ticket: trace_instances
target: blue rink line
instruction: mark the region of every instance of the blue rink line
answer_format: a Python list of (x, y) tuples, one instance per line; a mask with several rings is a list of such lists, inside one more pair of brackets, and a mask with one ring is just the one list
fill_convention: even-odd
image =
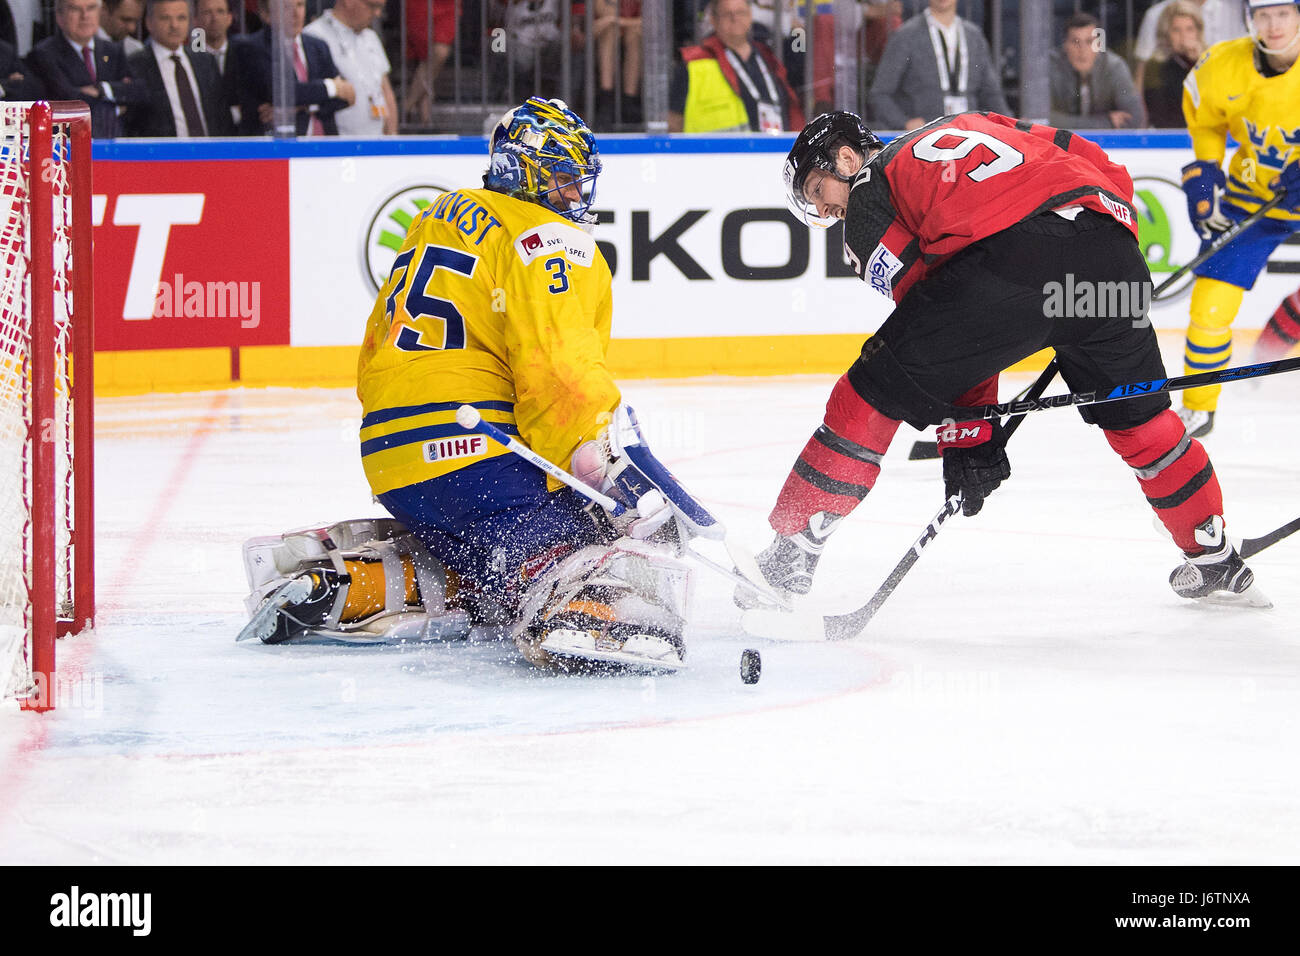
[[(194, 140), (152, 139), (97, 140), (93, 144), (94, 160), (128, 161), (243, 160), (392, 156), (486, 155), (487, 137), (439, 136), (364, 138), (333, 137), (275, 140), (268, 137)], [(744, 135), (716, 136), (602, 134), (597, 139), (602, 155), (726, 154), (741, 153), (786, 154), (795, 139), (792, 135), (766, 136)], [(1099, 132), (1088, 131), (1081, 134), (1106, 149), (1190, 149), (1190, 138), (1185, 131), (1135, 130)], [(886, 141), (896, 134), (881, 134)]]

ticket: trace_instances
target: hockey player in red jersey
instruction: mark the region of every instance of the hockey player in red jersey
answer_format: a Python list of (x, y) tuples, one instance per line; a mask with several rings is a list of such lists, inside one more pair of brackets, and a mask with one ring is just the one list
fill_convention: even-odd
[[(879, 476), (883, 457), (901, 420), (918, 427), (942, 423), (950, 408), (996, 402), (999, 371), (1045, 347), (1054, 347), (1062, 376), (1073, 391), (1167, 377), (1148, 318), (1150, 275), (1137, 245), (1130, 176), (1095, 144), (1066, 131), (984, 112), (942, 117), (885, 145), (852, 113), (823, 114), (801, 131), (783, 170), (791, 208), (811, 226), (843, 220), (846, 254), (863, 280), (897, 306), (831, 393), (823, 422), (802, 449), (769, 517), (776, 540), (757, 557), (770, 584), (793, 594), (806, 594), (829, 533), (865, 498)], [(1130, 467), (1155, 513), (1186, 556), (1169, 581), (1181, 597), (1263, 603), (1249, 571), (1224, 532), (1222, 493), (1203, 445), (1189, 437), (1165, 393), (1080, 408), (1084, 420), (1101, 427), (1109, 443)], [(1001, 427), (997, 420), (966, 422), (938, 433), (947, 496), (961, 493), (965, 515), (978, 514), (986, 497), (1011, 475)], [(1061, 290), (1142, 290), (1136, 295), (1087, 296), (1062, 302)]]
[(1259, 363), (1278, 360), (1286, 356), (1300, 341), (1300, 289), (1297, 289), (1282, 300), (1262, 331), (1256, 344), (1251, 363)]

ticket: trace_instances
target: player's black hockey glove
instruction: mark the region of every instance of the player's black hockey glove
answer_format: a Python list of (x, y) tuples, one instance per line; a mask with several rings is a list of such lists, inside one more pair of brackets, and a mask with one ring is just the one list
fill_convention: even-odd
[(949, 497), (960, 492), (963, 498), (962, 511), (965, 516), (973, 516), (981, 510), (986, 497), (999, 487), (1002, 481), (1010, 477), (1010, 466), (1005, 450), (1005, 437), (1001, 424), (996, 421), (973, 421), (940, 426), (937, 431), (938, 450), (942, 457), (945, 493)]

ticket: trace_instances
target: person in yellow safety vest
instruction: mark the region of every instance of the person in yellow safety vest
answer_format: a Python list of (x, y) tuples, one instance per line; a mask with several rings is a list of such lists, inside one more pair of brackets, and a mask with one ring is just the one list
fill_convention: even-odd
[(681, 49), (682, 61), (675, 69), (670, 86), (668, 125), (670, 132), (710, 132), (731, 131), (778, 132), (801, 129), (806, 121), (783, 67), (769, 46), (750, 38), (752, 19), (751, 0), (710, 0), (707, 11), (714, 32), (699, 45)]

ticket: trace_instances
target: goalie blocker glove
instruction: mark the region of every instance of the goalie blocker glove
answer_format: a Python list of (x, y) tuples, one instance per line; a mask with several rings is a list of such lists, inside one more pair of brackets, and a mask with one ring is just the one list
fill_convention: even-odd
[(637, 539), (649, 539), (674, 516), (689, 536), (721, 540), (726, 530), (680, 483), (649, 449), (633, 409), (625, 403), (615, 409), (610, 424), (603, 430), (599, 439), (585, 443), (573, 453), (570, 469), (578, 479), (634, 509), (637, 513), (629, 525), (619, 527), (619, 531)]
[(949, 498), (958, 493), (962, 495), (962, 513), (969, 517), (979, 513), (986, 497), (999, 487), (1002, 481), (1010, 478), (1010, 466), (1005, 449), (1005, 437), (1001, 424), (994, 420), (957, 423), (939, 427), (936, 434), (938, 450), (942, 458), (945, 493)]

